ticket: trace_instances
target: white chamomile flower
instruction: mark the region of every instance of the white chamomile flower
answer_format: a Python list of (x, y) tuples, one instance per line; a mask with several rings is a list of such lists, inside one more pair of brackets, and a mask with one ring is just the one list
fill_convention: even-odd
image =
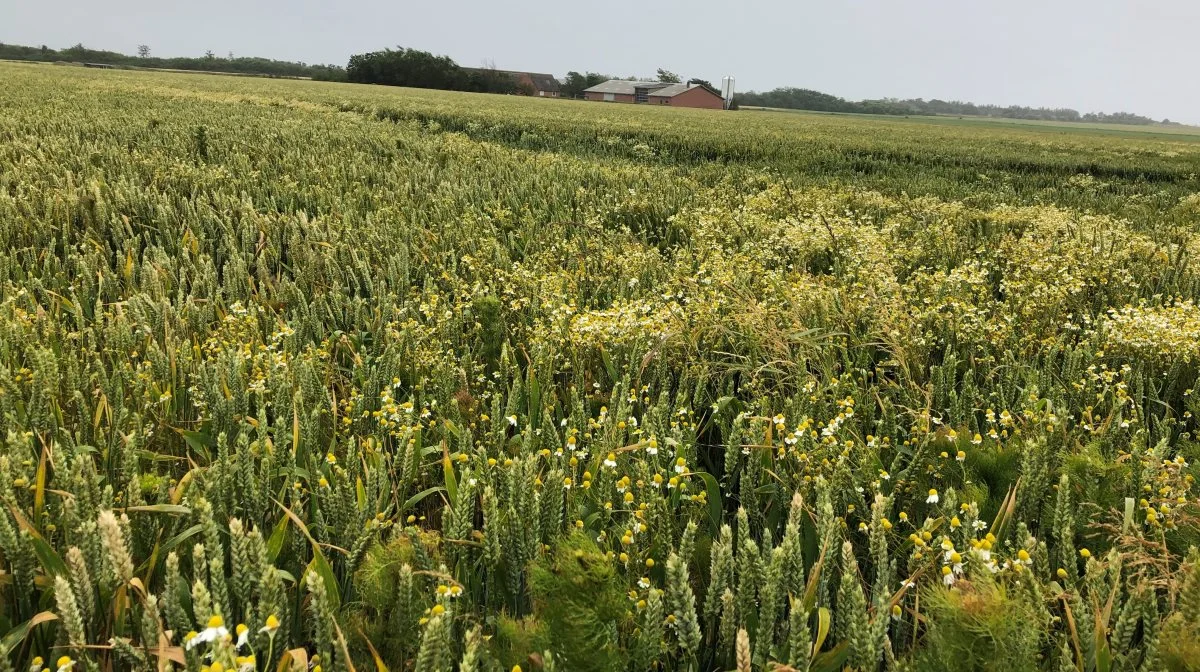
[(190, 650), (201, 644), (212, 642), (229, 635), (229, 631), (225, 628), (223, 618), (218, 615), (214, 615), (209, 620), (206, 628), (189, 639), (185, 644), (185, 648)]
[(943, 581), (946, 586), (953, 586), (956, 580), (956, 578), (950, 566), (943, 566), (942, 569)]
[(952, 572), (956, 575), (961, 575), (963, 572), (963, 566), (964, 558), (957, 552), (952, 552), (947, 560), (951, 563)]

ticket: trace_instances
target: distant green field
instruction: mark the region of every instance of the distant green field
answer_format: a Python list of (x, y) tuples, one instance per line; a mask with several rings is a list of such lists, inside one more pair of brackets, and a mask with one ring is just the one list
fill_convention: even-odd
[(866, 119), (878, 118), (887, 119), (901, 119), (918, 123), (970, 124), (984, 126), (992, 125), (997, 127), (1016, 126), (1036, 128), (1040, 127), (1055, 131), (1068, 132), (1110, 132), (1118, 134), (1128, 134), (1132, 137), (1147, 136), (1192, 136), (1200, 139), (1200, 126), (1182, 125), (1162, 125), (1158, 124), (1146, 126), (1106, 123), (1073, 122), (944, 115), (937, 116), (915, 115), (896, 116), (814, 111), (779, 108), (753, 107), (743, 107), (741, 111), (788, 113), (852, 117)]
[(297, 81), (7, 64), (0, 74), (0, 672), (299, 672), (996, 671), (1116, 672), (1193, 670), (1200, 657), (1200, 440), (1200, 145), (1187, 133), (972, 120), (690, 110)]

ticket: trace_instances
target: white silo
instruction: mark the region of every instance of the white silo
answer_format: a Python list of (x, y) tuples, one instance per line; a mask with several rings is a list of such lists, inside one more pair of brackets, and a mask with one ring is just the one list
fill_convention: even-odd
[(722, 78), (722, 96), (724, 100), (724, 105), (725, 109), (729, 109), (733, 99), (735, 88), (735, 80), (733, 76), (726, 76)]

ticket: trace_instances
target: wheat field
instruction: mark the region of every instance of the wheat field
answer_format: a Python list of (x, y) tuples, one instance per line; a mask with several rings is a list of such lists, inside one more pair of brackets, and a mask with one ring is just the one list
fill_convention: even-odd
[(1200, 670), (1200, 545), (1196, 381), (1200, 365), (1200, 145), (1193, 136), (931, 120), (668, 109), (321, 83), (0, 63), (0, 670), (379, 671), (586, 670), (1073, 670)]

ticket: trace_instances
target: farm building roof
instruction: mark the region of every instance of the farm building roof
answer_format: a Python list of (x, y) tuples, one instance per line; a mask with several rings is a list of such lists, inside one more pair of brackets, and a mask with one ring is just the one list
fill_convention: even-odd
[(685, 84), (675, 83), (654, 91), (649, 95), (661, 97), (672, 97), (686, 91), (691, 87)]
[(700, 87), (705, 89), (714, 95), (721, 97), (719, 93), (709, 87), (699, 83), (687, 83), (689, 84), (676, 83), (649, 93), (651, 97), (673, 97), (694, 88)]
[(627, 95), (634, 95), (637, 89), (647, 89), (656, 90), (666, 88), (668, 84), (661, 82), (641, 81), (619, 80), (610, 80), (586, 89), (585, 92), (598, 93), (605, 93)]

